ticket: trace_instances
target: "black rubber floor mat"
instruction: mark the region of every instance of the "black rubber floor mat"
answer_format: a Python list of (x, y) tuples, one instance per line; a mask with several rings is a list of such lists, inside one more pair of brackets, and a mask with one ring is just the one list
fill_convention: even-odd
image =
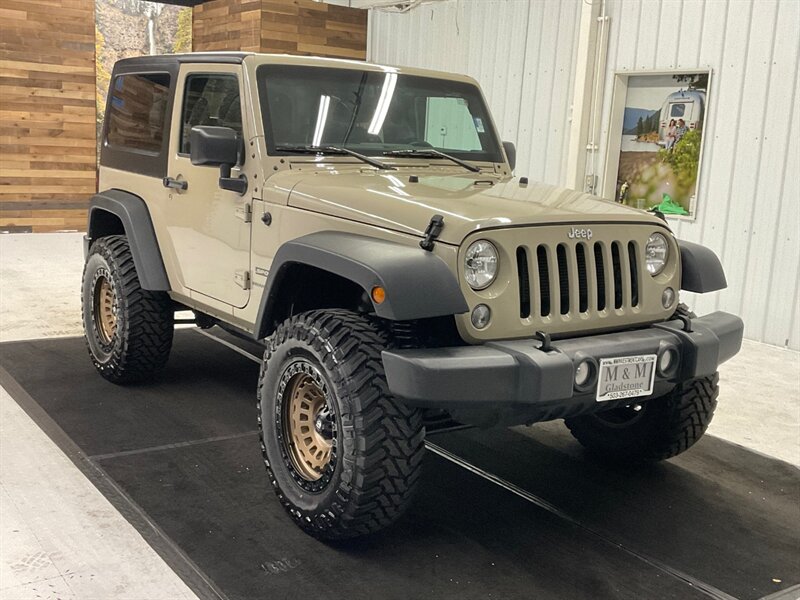
[(256, 363), (191, 330), (178, 331), (168, 370), (150, 384), (122, 389), (106, 382), (91, 368), (82, 339), (58, 339), (2, 344), (3, 384), (93, 480), (114, 503), (201, 597), (256, 598), (757, 598), (800, 582), (800, 516), (797, 501), (800, 484), (797, 469), (710, 437), (682, 457), (637, 473), (614, 471), (584, 459), (567, 438), (546, 432), (534, 438), (509, 430), (441, 433), (431, 441), (474, 467), (506, 481), (492, 482), (432, 453), (427, 457), (420, 493), (408, 516), (394, 528), (368, 539), (333, 545), (321, 544), (296, 529), (269, 489), (254, 430)]

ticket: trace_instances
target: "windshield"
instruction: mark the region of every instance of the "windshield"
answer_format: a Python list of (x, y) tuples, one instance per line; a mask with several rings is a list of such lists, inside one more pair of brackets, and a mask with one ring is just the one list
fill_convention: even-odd
[(259, 94), (268, 150), (271, 155), (288, 154), (282, 147), (299, 146), (347, 148), (368, 156), (379, 156), (387, 152), (410, 149), (419, 150), (434, 149), (464, 160), (494, 162), (503, 161), (485, 104), (477, 87), (463, 82), (385, 72), (288, 65), (261, 65), (257, 71)]

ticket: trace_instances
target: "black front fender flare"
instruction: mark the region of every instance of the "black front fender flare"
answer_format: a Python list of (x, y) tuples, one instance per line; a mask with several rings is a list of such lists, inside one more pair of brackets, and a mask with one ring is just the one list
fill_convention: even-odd
[(119, 190), (112, 189), (98, 193), (90, 201), (87, 232), (88, 243), (97, 238), (111, 233), (106, 229), (107, 222), (103, 216), (110, 214), (118, 218), (121, 223), (131, 251), (142, 289), (157, 291), (167, 291), (171, 289), (149, 211), (143, 199), (136, 195)]
[(270, 333), (271, 316), (278, 299), (283, 278), (293, 264), (309, 265), (334, 274), (356, 283), (369, 294), (373, 287), (380, 286), (386, 290), (386, 300), (380, 304), (373, 304), (377, 316), (391, 320), (410, 320), (463, 313), (469, 310), (455, 276), (441, 258), (416, 246), (409, 246), (375, 238), (349, 233), (325, 231), (307, 235), (285, 243), (278, 250), (272, 264), (255, 324), (254, 334), (259, 340)]
[(713, 292), (728, 287), (723, 267), (717, 255), (711, 250), (701, 245), (681, 240), (677, 240), (680, 250), (682, 268), (681, 289), (692, 292), (701, 293)]

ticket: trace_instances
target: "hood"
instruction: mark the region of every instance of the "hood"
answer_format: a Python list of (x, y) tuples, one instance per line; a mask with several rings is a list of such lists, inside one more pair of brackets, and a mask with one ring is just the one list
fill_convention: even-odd
[[(387, 172), (363, 169), (348, 171), (303, 171), (291, 173), (298, 181), (291, 188), (288, 204), (294, 207), (314, 211), (422, 237), (431, 217), (437, 214), (443, 215), (445, 225), (437, 240), (458, 246), (468, 234), (477, 230), (510, 226), (564, 223), (631, 222), (652, 222), (663, 226), (664, 222), (651, 214), (576, 191), (538, 183), (521, 184), (519, 178), (499, 179), (495, 174), (453, 173), (422, 173), (403, 169)], [(418, 177), (418, 182), (408, 181), (412, 173)]]

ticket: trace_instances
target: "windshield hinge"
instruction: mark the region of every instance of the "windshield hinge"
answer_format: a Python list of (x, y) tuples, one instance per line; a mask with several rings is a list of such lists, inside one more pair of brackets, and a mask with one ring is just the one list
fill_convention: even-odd
[(236, 284), (244, 290), (250, 289), (250, 285), (251, 281), (250, 274), (249, 270), (236, 270), (234, 274), (234, 280)]
[(252, 222), (252, 205), (246, 202), (241, 205), (236, 207), (235, 212), (236, 217), (242, 220), (246, 223)]
[(431, 219), (425, 231), (424, 238), (419, 244), (422, 249), (431, 252), (434, 246), (434, 241), (438, 236), (444, 226), (443, 215), (434, 215)]

